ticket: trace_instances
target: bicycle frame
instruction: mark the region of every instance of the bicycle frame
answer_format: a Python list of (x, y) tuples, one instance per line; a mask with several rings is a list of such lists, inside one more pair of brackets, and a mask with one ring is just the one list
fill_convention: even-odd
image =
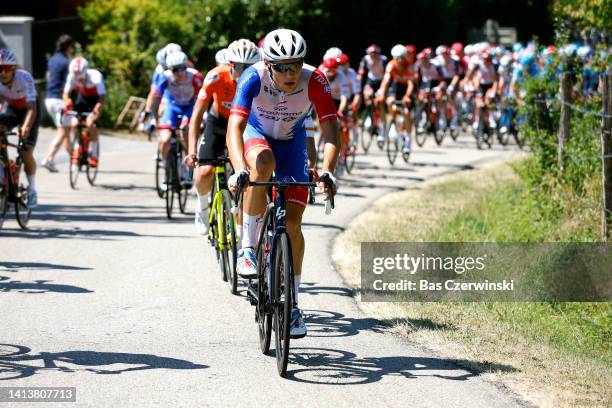
[[(215, 162), (215, 186), (214, 184), (215, 192), (211, 206), (211, 210), (209, 216), (209, 225), (212, 225), (215, 214), (219, 214), (223, 211), (222, 204), (222, 190), (228, 190), (227, 181), (225, 175), (225, 169), (223, 161)], [(227, 233), (223, 224), (223, 217), (217, 216), (216, 219), (217, 225), (217, 229), (219, 237), (212, 237), (213, 239), (220, 238), (218, 243), (219, 249), (229, 249), (230, 242), (229, 244), (227, 237)], [(235, 219), (233, 221), (235, 224)]]

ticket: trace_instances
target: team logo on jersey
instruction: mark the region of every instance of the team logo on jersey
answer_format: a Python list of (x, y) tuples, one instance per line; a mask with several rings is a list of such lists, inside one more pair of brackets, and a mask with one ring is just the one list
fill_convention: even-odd
[(219, 76), (218, 73), (214, 72), (210, 72), (206, 77), (205, 79), (205, 83), (207, 84), (211, 84), (219, 80)]
[(228, 109), (231, 109), (231, 102), (224, 101), (223, 100), (222, 105)]
[(325, 84), (323, 88), (323, 92), (329, 94), (331, 93), (331, 88), (329, 84)]
[(278, 96), (278, 93), (273, 90), (266, 85), (264, 85), (264, 92), (268, 93), (268, 94), (273, 96), (276, 97)]
[(285, 111), (288, 109), (287, 105), (288, 101), (286, 100), (282, 100), (284, 101), (280, 101), (274, 108), (274, 110), (279, 111)]

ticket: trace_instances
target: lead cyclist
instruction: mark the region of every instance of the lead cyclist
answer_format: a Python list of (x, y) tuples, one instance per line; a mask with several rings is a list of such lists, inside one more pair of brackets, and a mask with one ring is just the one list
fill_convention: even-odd
[[(229, 180), (229, 189), (235, 191), (238, 178), (247, 173), (251, 181), (267, 182), (274, 172), (277, 180), (308, 182), (308, 162), (304, 121), (313, 105), (316, 110), (325, 144), (322, 174), (327, 174), (337, 188), (333, 173), (341, 144), (337, 116), (328, 81), (317, 68), (304, 64), (306, 44), (301, 35), (295, 31), (287, 29), (277, 29), (267, 34), (262, 45), (263, 60), (246, 69), (240, 78), (232, 105), (228, 126), (227, 143), (230, 158), (236, 172)], [(287, 232), (290, 238), (294, 265), (295, 298), (296, 306), (292, 311), (291, 336), (298, 338), (306, 335), (306, 328), (299, 306), (299, 290), (304, 252), (304, 238), (301, 230), (302, 216), (307, 203), (308, 191), (306, 187), (292, 187), (286, 190), (287, 208)], [(259, 187), (249, 187), (244, 194), (242, 249), (238, 257), (237, 273), (244, 278), (254, 278), (257, 274), (255, 250), (257, 243), (257, 231), (266, 207), (266, 189)], [(321, 183), (320, 189), (326, 194)]]

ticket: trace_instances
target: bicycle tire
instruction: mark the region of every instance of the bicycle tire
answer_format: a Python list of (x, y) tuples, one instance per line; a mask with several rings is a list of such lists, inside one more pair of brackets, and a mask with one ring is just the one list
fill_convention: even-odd
[(173, 204), (176, 181), (176, 174), (175, 176), (176, 168), (176, 163), (175, 165), (176, 158), (172, 146), (171, 146), (166, 163), (166, 185), (167, 187), (165, 197), (167, 219), (172, 219)]
[(75, 160), (73, 159), (74, 151), (78, 152), (81, 146), (80, 131), (77, 127), (73, 133), (72, 145), (73, 151), (69, 161), (69, 177), (70, 185), (72, 189), (76, 189), (77, 182), (81, 167), (82, 155), (82, 151)]
[(272, 296), (274, 309), (275, 352), (278, 372), (281, 377), (285, 377), (287, 369), (290, 341), (290, 332), (291, 314), (293, 306), (293, 298), (292, 294), (293, 286), (293, 267), (292, 263), (290, 241), (285, 232), (278, 234), (274, 242), (274, 260), (272, 278)]
[(268, 355), (270, 350), (273, 315), (266, 308), (268, 297), (267, 271), (266, 267), (272, 268), (272, 265), (268, 263), (266, 256), (266, 249), (271, 252), (271, 239), (268, 234), (270, 222), (273, 212), (267, 208), (264, 218), (263, 227), (260, 233), (259, 242), (256, 255), (258, 274), (257, 278), (258, 284), (258, 302), (256, 306), (256, 318), (258, 325), (258, 330), (260, 349), (263, 355)]
[(422, 114), (421, 115), (422, 109), (422, 108), (419, 104), (415, 110), (415, 115), (414, 123), (417, 130), (415, 132), (415, 136), (416, 142), (419, 147), (423, 147), (426, 141), (427, 137), (427, 132), (426, 128), (425, 131), (421, 132), (418, 131), (418, 126), (420, 122)]
[(161, 157), (161, 153), (159, 149), (159, 145), (158, 143), (157, 153), (155, 161), (155, 181), (156, 191), (159, 198), (164, 198), (165, 193), (162, 189), (162, 178), (164, 175), (165, 171)]
[[(3, 224), (6, 219), (9, 206), (9, 187), (7, 182), (6, 186), (0, 178), (0, 229), (2, 228)], [(4, 173), (7, 180), (8, 180), (7, 172), (10, 171), (7, 166), (3, 167)], [(0, 161), (0, 167), (5, 165)]]
[[(31, 216), (32, 211), (29, 207), (27, 189), (21, 182), (17, 187), (15, 206), (15, 213), (18, 224), (23, 230), (27, 230), (27, 226)], [(16, 161), (19, 173), (20, 171), (21, 173), (23, 165), (21, 157), (18, 157)]]
[(92, 155), (97, 158), (98, 162), (98, 166), (94, 167), (91, 167), (87, 161), (86, 172), (87, 179), (90, 185), (93, 186), (95, 181), (98, 174), (98, 169), (100, 157), (100, 140), (98, 137), (98, 141), (96, 147), (96, 152), (92, 152)]
[[(392, 118), (389, 124), (387, 131), (387, 142), (386, 146), (387, 156), (389, 162), (391, 166), (393, 166), (398, 154), (399, 149), (398, 145), (398, 141), (400, 137), (399, 134), (396, 118)], [(395, 128), (396, 137), (392, 138), (390, 137), (392, 128)]]
[(177, 174), (179, 174), (179, 182), (177, 191), (178, 195), (179, 208), (181, 213), (185, 214), (186, 212), (189, 189), (186, 183), (186, 180), (183, 180), (183, 157), (182, 148), (179, 142), (177, 153)]
[(476, 128), (475, 130), (475, 134), (477, 146), (478, 149), (482, 149), (485, 142), (484, 139), (484, 125), (483, 114), (482, 111), (478, 122), (477, 130)]
[(224, 237), (224, 262), (227, 262), (225, 270), (227, 280), (231, 295), (237, 295), (238, 279), (236, 268), (237, 264), (236, 235), (234, 216), (231, 210), (232, 206), (232, 202), (230, 194), (228, 190), (222, 190), (222, 216), (224, 228), (223, 235), (220, 234), (220, 237)]
[[(374, 136), (374, 117), (371, 104), (368, 108), (363, 111), (359, 126), (361, 139), (360, 140), (362, 149), (366, 155), (372, 143)], [(365, 123), (368, 117), (370, 121), (370, 127), (366, 126)]]

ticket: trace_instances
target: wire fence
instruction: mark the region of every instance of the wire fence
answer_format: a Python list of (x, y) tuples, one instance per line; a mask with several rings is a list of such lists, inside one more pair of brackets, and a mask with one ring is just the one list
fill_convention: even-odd
[[(559, 170), (561, 174), (566, 170), (561, 159), (566, 159), (581, 167), (586, 163), (601, 160), (604, 170), (602, 174), (603, 193), (601, 197), (601, 204), (595, 206), (585, 200), (589, 198), (586, 194), (581, 195), (564, 191), (555, 192), (564, 199), (579, 203), (580, 207), (597, 211), (603, 214), (602, 223), (603, 239), (607, 241), (612, 217), (612, 203), (606, 204), (606, 182), (605, 168), (612, 168), (612, 163), (606, 166), (606, 162), (612, 159), (612, 153), (606, 153), (605, 140), (610, 138), (611, 132), (609, 127), (612, 116), (609, 112), (604, 112), (604, 103), (597, 111), (564, 99), (562, 90), (552, 97), (532, 99), (536, 108), (533, 123), (537, 137), (536, 145), (555, 148), (559, 155)], [(563, 124), (561, 117), (562, 109), (569, 118), (575, 118), (578, 114), (582, 119), (581, 124), (587, 128), (580, 129), (594, 136), (599, 140), (599, 154), (578, 154), (574, 149), (570, 152), (565, 151), (565, 144), (571, 140), (571, 126), (566, 126), (566, 129), (562, 130)], [(558, 116), (558, 123), (553, 123), (556, 128), (550, 129), (550, 121)], [(607, 93), (611, 91), (605, 87), (603, 98), (610, 97)], [(542, 117), (549, 119), (548, 125), (541, 123)], [(556, 136), (556, 142), (551, 140), (551, 136)], [(560, 135), (565, 132), (564, 138)], [(591, 120), (598, 117), (597, 121)]]

